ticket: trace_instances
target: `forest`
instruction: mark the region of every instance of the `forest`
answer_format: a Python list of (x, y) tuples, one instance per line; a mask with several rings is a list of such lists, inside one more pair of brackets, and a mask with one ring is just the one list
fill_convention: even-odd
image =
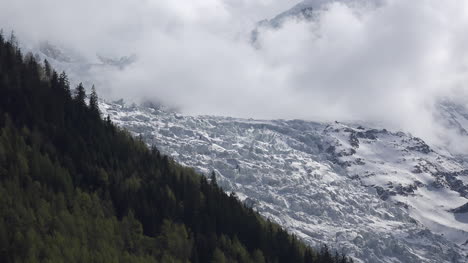
[(193, 169), (181, 166), (167, 156), (160, 153), (156, 147), (150, 147), (112, 123), (109, 117), (102, 117), (98, 105), (98, 97), (94, 88), (88, 95), (84, 86), (71, 87), (66, 72), (57, 73), (46, 60), (41, 62), (31, 54), (23, 54), (14, 35), (7, 38), (0, 33), (0, 262), (201, 262), (305, 262), (330, 262), (345, 263), (353, 261), (342, 254), (333, 252), (325, 246), (318, 249), (311, 248), (276, 224), (264, 218), (238, 200), (235, 193), (227, 194), (217, 183), (214, 174), (208, 177), (196, 173)]

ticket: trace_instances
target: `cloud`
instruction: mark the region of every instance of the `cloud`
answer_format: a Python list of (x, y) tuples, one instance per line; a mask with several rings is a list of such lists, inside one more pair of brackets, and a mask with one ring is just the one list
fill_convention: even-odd
[[(439, 142), (447, 131), (433, 115), (440, 98), (449, 98), (466, 105), (468, 60), (468, 2), (461, 0), (438, 1), (434, 0), (379, 0), (378, 5), (366, 5), (371, 0), (330, 2), (310, 21), (291, 18), (277, 28), (261, 27), (258, 40), (260, 48), (254, 48), (250, 42), (250, 32), (259, 20), (273, 17), (297, 3), (292, 0), (199, 0), (195, 1), (131, 0), (74, 1), (44, 0), (40, 1), (17, 0), (0, 2), (0, 23), (7, 29), (15, 29), (23, 42), (34, 43), (46, 39), (78, 51), (89, 60), (96, 60), (96, 53), (108, 56), (122, 56), (135, 53), (139, 60), (124, 69), (92, 68), (92, 73), (103, 96), (111, 98), (123, 97), (134, 100), (149, 99), (159, 100), (193, 114), (212, 114), (262, 118), (297, 118), (328, 121), (335, 120), (361, 120), (381, 123), (392, 128), (409, 131), (432, 142)], [(453, 142), (461, 139), (451, 135)]]

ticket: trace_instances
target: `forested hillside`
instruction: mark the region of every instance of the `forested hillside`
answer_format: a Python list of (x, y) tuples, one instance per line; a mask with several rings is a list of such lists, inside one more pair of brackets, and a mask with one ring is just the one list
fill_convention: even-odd
[(155, 148), (150, 149), (140, 140), (113, 125), (109, 118), (101, 119), (95, 91), (87, 97), (82, 84), (71, 90), (65, 73), (57, 74), (46, 61), (40, 63), (31, 55), (22, 54), (14, 39), (7, 41), (0, 34), (0, 262), (350, 262), (347, 258), (330, 253), (325, 246), (320, 252), (309, 248), (275, 224), (263, 219), (255, 212), (238, 201), (235, 194), (228, 195), (212, 180), (195, 173), (192, 169), (180, 166)]

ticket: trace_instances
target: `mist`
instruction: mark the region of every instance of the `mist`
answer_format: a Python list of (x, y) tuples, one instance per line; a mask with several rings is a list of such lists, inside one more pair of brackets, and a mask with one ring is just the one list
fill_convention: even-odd
[(271, 18), (295, 5), (298, 1), (286, 0), (196, 0), (192, 1), (140, 0), (67, 1), (61, 0), (16, 0), (0, 2), (0, 24), (6, 31), (14, 30), (21, 41), (33, 45), (45, 40), (74, 50), (91, 63), (96, 60), (96, 53), (112, 57), (135, 54), (138, 60), (123, 69), (95, 68), (91, 71), (101, 96), (110, 99), (124, 98), (130, 101), (154, 100), (179, 108), (187, 114), (204, 114), (267, 119), (303, 119), (319, 121), (367, 121), (391, 128), (410, 132), (432, 143), (449, 145), (454, 151), (461, 152), (468, 150), (468, 141), (455, 131), (446, 128), (436, 113), (440, 100), (450, 100), (468, 106), (468, 34), (468, 2), (461, 0), (388, 0), (369, 5), (370, 0), (341, 1), (325, 3), (312, 21), (292, 17), (277, 27), (260, 27), (256, 45), (251, 44), (251, 33), (261, 19)]

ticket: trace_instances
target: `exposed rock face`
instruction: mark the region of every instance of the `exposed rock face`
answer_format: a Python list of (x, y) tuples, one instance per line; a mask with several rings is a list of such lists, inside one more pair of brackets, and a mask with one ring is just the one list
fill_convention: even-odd
[(449, 210), (451, 211), (451, 212), (460, 214), (461, 213), (468, 213), (468, 203), (465, 204), (457, 208)]

